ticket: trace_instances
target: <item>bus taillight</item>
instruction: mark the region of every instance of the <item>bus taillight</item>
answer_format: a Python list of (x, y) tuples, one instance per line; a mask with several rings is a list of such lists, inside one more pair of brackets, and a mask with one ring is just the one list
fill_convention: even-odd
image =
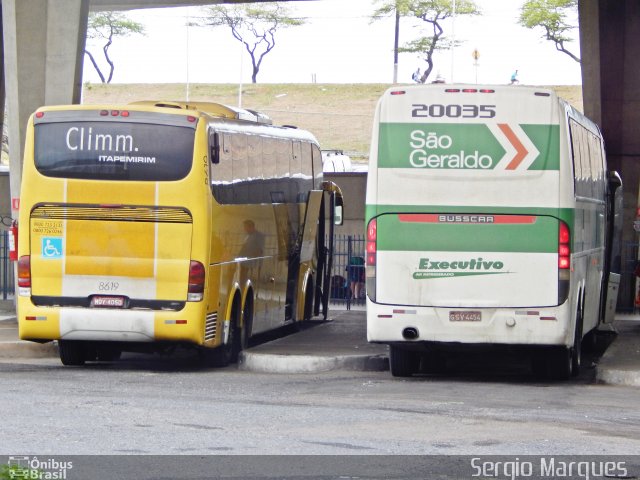
[(367, 294), (374, 302), (376, 298), (376, 288), (375, 290), (376, 278), (377, 250), (377, 223), (376, 219), (372, 219), (369, 223), (367, 227), (366, 256), (366, 288)]
[(558, 265), (559, 269), (570, 269), (570, 234), (568, 226), (562, 220), (559, 224), (558, 254)]
[(202, 300), (203, 298), (205, 279), (205, 269), (202, 263), (192, 260), (190, 264), (188, 287), (188, 294), (187, 301), (197, 302)]
[[(30, 255), (19, 257), (18, 262), (18, 285), (20, 289), (20, 295), (30, 295), (31, 283), (30, 260)], [(24, 291), (21, 289), (26, 289)]]
[(568, 225), (560, 220), (559, 224), (558, 237), (558, 303), (561, 304), (567, 299), (569, 291), (570, 279), (571, 253), (570, 240), (570, 231)]

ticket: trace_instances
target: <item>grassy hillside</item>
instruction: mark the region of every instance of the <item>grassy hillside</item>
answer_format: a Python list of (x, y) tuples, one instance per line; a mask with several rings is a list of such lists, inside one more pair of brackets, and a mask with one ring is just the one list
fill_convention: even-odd
[[(250, 84), (243, 86), (242, 106), (263, 112), (271, 117), (275, 124), (295, 125), (315, 133), (323, 149), (341, 149), (347, 151), (355, 157), (367, 156), (375, 106), (379, 96), (390, 86), (385, 84)], [(182, 84), (117, 84), (107, 85), (85, 84), (83, 91), (83, 103), (98, 104), (128, 103), (133, 101), (157, 99), (168, 100), (185, 100), (187, 88)], [(191, 101), (209, 101), (232, 105), (238, 105), (238, 86), (227, 84), (196, 84), (190, 86), (189, 97)], [(582, 111), (581, 88), (572, 86), (554, 87), (559, 95)]]

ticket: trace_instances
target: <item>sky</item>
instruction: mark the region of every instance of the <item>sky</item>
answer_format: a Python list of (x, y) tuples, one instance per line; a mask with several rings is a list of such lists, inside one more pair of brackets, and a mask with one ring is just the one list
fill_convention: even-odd
[[(277, 46), (265, 57), (257, 79), (259, 83), (326, 83), (393, 83), (394, 17), (370, 23), (370, 17), (375, 8), (372, 0), (314, 0), (287, 3), (293, 16), (306, 18), (306, 25), (281, 30), (276, 33)], [(116, 38), (109, 52), (117, 66), (112, 83), (251, 83), (251, 63), (248, 55), (226, 27), (188, 27), (201, 13), (201, 7), (178, 7), (127, 11), (126, 16), (145, 25), (146, 35)], [(475, 0), (483, 15), (475, 17), (457, 16), (454, 24), (450, 19), (442, 23), (446, 34), (455, 33), (455, 39), (462, 42), (454, 51), (448, 50), (436, 52), (432, 80), (439, 74), (447, 81), (488, 84), (507, 84), (516, 69), (520, 83), (535, 85), (577, 85), (581, 83), (579, 64), (556, 50), (553, 43), (542, 39), (543, 29), (530, 30), (518, 25), (517, 20), (523, 0)], [(426, 64), (416, 54), (399, 54), (398, 83), (410, 83), (412, 72)], [(410, 19), (402, 19), (400, 29), (400, 44), (418, 37), (426, 24), (420, 25)], [(87, 59), (84, 68), (84, 82), (101, 82)], [(578, 29), (568, 49), (579, 56)], [(90, 40), (87, 46), (97, 57), (101, 46)], [(473, 50), (479, 51), (478, 65), (474, 67)]]

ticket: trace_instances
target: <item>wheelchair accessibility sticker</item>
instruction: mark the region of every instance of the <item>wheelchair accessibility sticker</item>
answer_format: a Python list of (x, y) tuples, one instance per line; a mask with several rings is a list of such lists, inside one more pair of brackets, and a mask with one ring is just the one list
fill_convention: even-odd
[(44, 259), (61, 259), (63, 254), (63, 242), (61, 237), (43, 237), (41, 240), (42, 250), (41, 254)]

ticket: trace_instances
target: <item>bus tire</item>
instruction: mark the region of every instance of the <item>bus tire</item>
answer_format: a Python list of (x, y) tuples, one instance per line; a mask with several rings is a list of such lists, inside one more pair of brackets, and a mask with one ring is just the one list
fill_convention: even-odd
[(573, 349), (562, 346), (551, 348), (547, 355), (547, 375), (549, 379), (556, 380), (567, 380), (573, 375)]
[(58, 340), (59, 357), (63, 365), (68, 366), (81, 366), (85, 364), (86, 356), (85, 345), (81, 342), (76, 341)]
[(122, 352), (119, 348), (107, 346), (102, 346), (97, 348), (97, 352), (96, 357), (98, 361), (104, 361), (108, 362), (112, 361), (116, 361), (120, 359)]
[(239, 355), (241, 342), (241, 333), (238, 326), (239, 312), (239, 301), (234, 300), (234, 303), (231, 314), (227, 343), (220, 346), (213, 352), (212, 364), (216, 367), (225, 367), (232, 363), (236, 363)]
[(390, 345), (390, 357), (389, 355), (390, 370), (393, 377), (409, 377), (418, 371), (420, 357), (417, 352), (404, 349), (401, 347)]
[(582, 361), (582, 343), (583, 321), (582, 309), (579, 307), (576, 316), (576, 324), (574, 334), (574, 343), (571, 349), (571, 371), (570, 376), (578, 376), (580, 372)]
[(439, 352), (435, 352), (431, 351), (421, 355), (421, 361), (419, 369), (421, 373), (436, 374), (442, 373), (446, 371), (446, 359), (443, 354)]
[(303, 317), (303, 321), (307, 322), (307, 321), (311, 320), (313, 313), (314, 288), (312, 279), (310, 278), (305, 291), (305, 297)]
[(253, 311), (253, 297), (251, 293), (250, 293), (245, 301), (245, 306), (243, 310), (243, 319), (242, 328), (240, 332), (240, 336), (239, 349), (238, 354), (242, 351), (247, 349), (249, 346), (252, 333)]

